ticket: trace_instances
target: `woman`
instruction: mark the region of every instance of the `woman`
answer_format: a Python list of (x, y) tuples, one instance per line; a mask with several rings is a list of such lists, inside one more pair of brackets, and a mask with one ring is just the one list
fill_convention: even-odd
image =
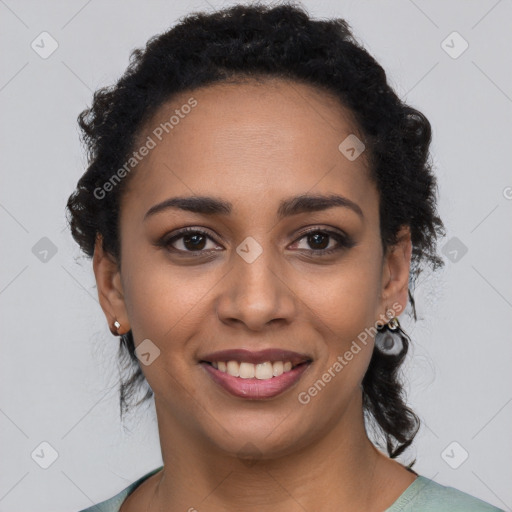
[[(129, 68), (115, 86), (97, 91), (92, 107), (78, 118), (89, 150), (89, 166), (68, 203), (72, 235), (93, 262), (100, 302), (113, 334), (121, 336), (121, 347), (130, 355), (133, 371), (121, 385), (122, 414), (140, 385), (148, 384), (146, 398), (154, 396), (164, 464), (97, 507), (106, 511), (347, 511), (489, 511), (498, 509), (458, 490), (437, 484), (394, 460), (412, 443), (420, 422), (406, 404), (397, 372), (407, 352), (408, 340), (397, 319), (412, 297), (409, 289), (425, 264), (435, 268), (443, 263), (436, 253), (436, 241), (444, 228), (436, 210), (435, 179), (428, 161), (431, 130), (428, 120), (418, 111), (402, 103), (387, 83), (383, 69), (354, 39), (345, 20), (314, 21), (300, 8), (289, 5), (274, 7), (237, 6), (210, 14), (192, 14), (134, 54)], [(366, 429), (380, 433), (372, 443)]]

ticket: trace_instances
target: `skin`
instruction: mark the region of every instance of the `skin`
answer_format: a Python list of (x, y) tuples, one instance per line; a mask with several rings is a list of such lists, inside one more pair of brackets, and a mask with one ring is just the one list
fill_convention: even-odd
[[(272, 512), (337, 511), (381, 511), (390, 506), (416, 477), (376, 449), (367, 437), (363, 423), (361, 383), (373, 352), (373, 338), (306, 406), (298, 402), (298, 393), (309, 389), (334, 363), (366, 327), (374, 326), (393, 305), (405, 309), (411, 254), (410, 234), (406, 226), (400, 231), (398, 243), (383, 253), (379, 227), (378, 192), (368, 170), (365, 154), (350, 162), (337, 148), (350, 133), (358, 134), (351, 114), (331, 95), (307, 85), (276, 79), (258, 83), (216, 84), (181, 95), (162, 106), (140, 133), (140, 142), (193, 95), (199, 104), (138, 164), (122, 197), (120, 218), (121, 264), (103, 250), (98, 236), (93, 263), (101, 305), (109, 323), (120, 321), (119, 334), (132, 330), (136, 345), (149, 338), (160, 350), (160, 356), (142, 370), (154, 392), (164, 469), (144, 482), (122, 505), (122, 512), (146, 510), (184, 511), (188, 510)], [(200, 355), (229, 348), (256, 350), (275, 347), (309, 354), (313, 362), (295, 386), (271, 400), (248, 400), (228, 394), (214, 382), (199, 364)], [(340, 194), (360, 206), (362, 217), (350, 208), (339, 206), (278, 219), (279, 201), (303, 194)], [(171, 197), (200, 195), (220, 198), (233, 204), (232, 213), (207, 215), (168, 208), (143, 220), (149, 208)], [(165, 235), (189, 226), (209, 232), (200, 248), (208, 255), (190, 256), (192, 245), (179, 238), (166, 248), (155, 244)], [(355, 243), (327, 256), (310, 256), (312, 251), (340, 246), (332, 236), (317, 243), (304, 235), (304, 229), (344, 231)], [(264, 251), (253, 263), (247, 263), (235, 250), (250, 235)], [(259, 457), (250, 464), (239, 455), (249, 442)]]

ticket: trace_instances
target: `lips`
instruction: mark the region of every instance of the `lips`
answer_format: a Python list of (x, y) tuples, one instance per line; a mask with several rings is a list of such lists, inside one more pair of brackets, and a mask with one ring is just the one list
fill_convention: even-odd
[[(224, 390), (237, 397), (256, 400), (272, 398), (282, 393), (293, 386), (310, 366), (312, 358), (308, 355), (281, 349), (268, 349), (255, 352), (243, 349), (232, 349), (210, 353), (200, 358), (200, 364), (212, 380)], [(275, 363), (274, 368), (280, 367), (280, 371), (261, 375), (259, 369), (256, 370), (256, 376), (244, 374), (244, 362), (246, 367), (260, 366), (267, 367), (269, 363)], [(240, 375), (233, 375), (226, 371), (225, 364), (232, 365), (236, 362), (235, 367), (240, 366)], [(286, 369), (283, 371), (283, 361)]]

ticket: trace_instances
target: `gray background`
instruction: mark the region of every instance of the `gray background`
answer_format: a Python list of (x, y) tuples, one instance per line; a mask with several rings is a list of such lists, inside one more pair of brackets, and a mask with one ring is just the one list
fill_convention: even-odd
[[(0, 215), (3, 248), (0, 275), (0, 300), (2, 345), (0, 403), (1, 454), (0, 511), (74, 511), (111, 496), (161, 463), (153, 406), (141, 408), (123, 427), (119, 421), (116, 361), (117, 339), (111, 336), (97, 301), (91, 263), (80, 254), (66, 228), (64, 206), (86, 164), (79, 142), (75, 117), (90, 103), (93, 90), (113, 82), (127, 66), (129, 52), (174, 23), (178, 17), (194, 10), (208, 10), (233, 3), (211, 1), (30, 1), (0, 0), (0, 43), (2, 48), (0, 102), (2, 112), (0, 166), (1, 170)], [(510, 62), (512, 5), (510, 1), (320, 1), (303, 3), (315, 17), (346, 17), (357, 37), (385, 68), (392, 84), (402, 98), (425, 113), (434, 127), (432, 153), (440, 183), (440, 210), (449, 232), (440, 245), (447, 266), (435, 276), (425, 275), (416, 293), (420, 320), (415, 324), (402, 317), (415, 343), (405, 371), (410, 404), (423, 420), (423, 427), (404, 461), (417, 457), (416, 471), (443, 484), (452, 486), (512, 511), (512, 429), (511, 342), (512, 314), (511, 234), (512, 178), (510, 167), (512, 95), (512, 75)], [(44, 60), (30, 45), (45, 30), (59, 43), (56, 51)], [(59, 456), (47, 470), (39, 465), (51, 462), (51, 449), (39, 443), (48, 442)], [(470, 46), (459, 56), (464, 41), (449, 35), (456, 30)], [(43, 47), (48, 51), (51, 41), (46, 39)]]

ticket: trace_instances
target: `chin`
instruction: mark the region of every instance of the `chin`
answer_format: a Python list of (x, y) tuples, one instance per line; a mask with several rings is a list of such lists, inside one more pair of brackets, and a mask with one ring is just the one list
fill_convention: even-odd
[(215, 450), (222, 452), (228, 456), (239, 458), (241, 461), (270, 460), (288, 455), (315, 441), (313, 433), (308, 436), (307, 427), (303, 422), (295, 424), (283, 420), (284, 415), (280, 415), (271, 422), (262, 422), (262, 418), (257, 419), (249, 417), (238, 417), (235, 422), (227, 422), (216, 426), (215, 431), (211, 431), (212, 424), (208, 425), (209, 432), (205, 432), (209, 442)]

